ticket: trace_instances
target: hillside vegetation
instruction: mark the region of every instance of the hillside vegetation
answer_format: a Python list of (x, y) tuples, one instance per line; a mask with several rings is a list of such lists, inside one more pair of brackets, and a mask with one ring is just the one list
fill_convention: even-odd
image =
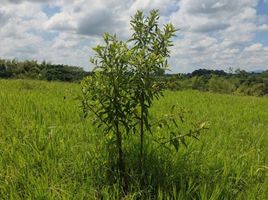
[(42, 63), (39, 63), (35, 60), (31, 60), (19, 61), (15, 59), (11, 60), (5, 59), (0, 59), (0, 78), (13, 79), (33, 79), (53, 81), (54, 80), (58, 81), (75, 82), (82, 80), (85, 76), (89, 74), (89, 73), (84, 71), (83, 68), (72, 66), (56, 64), (52, 64), (48, 62), (43, 61)]
[[(117, 186), (105, 181), (108, 152), (104, 149), (106, 140), (91, 124), (92, 117), (83, 120), (79, 102), (76, 98), (80, 92), (79, 84), (68, 83), (22, 80), (2, 80), (0, 82), (0, 199), (118, 199)], [(130, 192), (124, 199), (135, 199), (145, 192), (148, 197), (159, 199), (250, 199), (267, 199), (268, 193), (267, 163), (268, 147), (268, 114), (267, 110), (268, 104), (267, 98), (225, 95), (189, 90), (175, 92), (165, 91), (165, 97), (155, 102), (151, 111), (151, 118), (157, 118), (164, 115), (174, 103), (186, 112), (187, 124), (181, 125), (183, 131), (189, 124), (199, 121), (208, 121), (211, 127), (201, 136), (200, 141), (187, 140), (188, 148), (180, 147), (178, 153), (173, 149), (158, 148), (153, 156), (147, 155), (146, 168), (150, 169), (151, 183), (146, 190), (140, 190), (134, 181), (131, 181)], [(128, 165), (132, 165), (130, 156), (136, 156), (139, 150), (135, 148), (135, 140), (133, 136), (126, 145)], [(165, 130), (159, 128), (158, 135), (166, 135)], [(158, 146), (146, 146), (151, 152)]]
[[(158, 79), (164, 83), (166, 89), (175, 91), (189, 89), (204, 91), (209, 91), (219, 93), (242, 95), (259, 96), (264, 96), (268, 95), (268, 71), (264, 71), (260, 73), (247, 72), (239, 69), (235, 70), (231, 69), (231, 73), (227, 73), (222, 70), (215, 70), (199, 69), (187, 74), (164, 74), (160, 72)], [(86, 76), (90, 75), (90, 72), (86, 72), (83, 68), (65, 65), (53, 64), (46, 62), (39, 63), (34, 60), (19, 61), (15, 59), (11, 60), (4, 59), (0, 59), (0, 78), (11, 79), (33, 79), (53, 81), (75, 82), (79, 82)]]
[(202, 91), (207, 91), (219, 93), (232, 94), (241, 95), (260, 96), (264, 96), (268, 95), (268, 71), (264, 71), (260, 73), (248, 72), (237, 69), (234, 73), (231, 68), (232, 73), (227, 73), (222, 70), (212, 70), (200, 69), (188, 74), (177, 74), (166, 76), (163, 80), (165, 84), (167, 89), (173, 90), (177, 90), (192, 89)]

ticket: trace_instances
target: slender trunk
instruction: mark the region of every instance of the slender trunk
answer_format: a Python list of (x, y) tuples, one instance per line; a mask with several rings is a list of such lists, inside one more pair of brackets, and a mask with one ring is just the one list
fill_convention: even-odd
[(116, 135), (116, 139), (118, 154), (117, 165), (119, 172), (119, 178), (123, 188), (124, 192), (127, 192), (128, 188), (128, 179), (127, 179), (125, 163), (124, 156), (122, 148), (122, 135), (119, 129), (119, 127), (118, 122), (115, 123)]
[(139, 162), (140, 160), (139, 167), (139, 172), (141, 176), (141, 182), (143, 182), (144, 164), (144, 100), (143, 93), (140, 100), (141, 108), (140, 125), (140, 158)]
[(117, 165), (119, 171), (119, 175), (120, 183), (123, 188), (124, 192), (127, 192), (128, 188), (128, 182), (126, 174), (125, 160), (124, 157), (122, 145), (122, 133), (120, 132), (119, 123), (119, 109), (118, 111), (119, 103), (117, 98), (120, 95), (114, 82), (115, 95), (114, 100), (114, 101), (116, 109), (115, 112), (115, 124), (116, 140), (116, 144), (118, 152), (118, 156)]
[(124, 192), (127, 192), (128, 188), (128, 180), (126, 174), (125, 160), (124, 157), (122, 145), (122, 133), (120, 132), (119, 123), (119, 112), (118, 108), (120, 107), (118, 100), (118, 98), (120, 95), (118, 88), (118, 87), (115, 82), (115, 78), (114, 75), (112, 81), (113, 79), (114, 96), (113, 101), (114, 99), (115, 113), (115, 118), (114, 125), (116, 137), (116, 143), (118, 154), (117, 162), (117, 166), (119, 173), (120, 184), (123, 188)]
[(124, 158), (122, 148), (122, 136), (119, 130), (118, 123), (116, 123), (116, 135), (118, 154), (118, 160), (117, 162), (119, 171), (123, 173), (124, 173), (125, 169)]

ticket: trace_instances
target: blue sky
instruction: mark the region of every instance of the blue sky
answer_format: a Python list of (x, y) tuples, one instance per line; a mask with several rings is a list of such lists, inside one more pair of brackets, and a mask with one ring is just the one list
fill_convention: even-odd
[(51, 17), (57, 13), (60, 13), (61, 11), (61, 7), (57, 6), (51, 6), (48, 4), (44, 4), (42, 7), (42, 11), (49, 17)]
[(161, 24), (170, 22), (180, 29), (178, 36), (174, 41), (170, 63), (172, 72), (189, 72), (201, 68), (226, 70), (230, 67), (244, 69), (249, 71), (258, 70), (268, 70), (268, 0), (242, 0), (238, 1), (230, 0), (112, 0), (108, 1), (102, 0), (95, 1), (90, 0), (1, 0), (0, 9), (0, 37), (1, 41), (0, 58), (35, 59), (39, 61), (45, 60), (53, 63), (57, 63), (81, 66), (88, 70), (92, 69), (89, 59), (93, 54), (91, 48), (102, 42), (102, 36), (104, 32), (115, 33), (124, 41), (131, 33), (129, 26), (130, 17), (139, 9), (147, 13), (152, 9), (160, 9), (161, 19)]

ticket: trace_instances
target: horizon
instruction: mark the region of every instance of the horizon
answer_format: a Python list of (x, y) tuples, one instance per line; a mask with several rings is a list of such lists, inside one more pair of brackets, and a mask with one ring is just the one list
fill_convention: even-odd
[[(235, 70), (244, 70), (242, 69), (233, 67), (229, 67), (224, 69), (220, 69), (220, 68), (213, 67), (213, 69), (208, 67), (201, 68), (195, 67), (197, 68), (192, 71), (186, 72), (176, 72), (169, 70), (170, 69), (165, 70), (165, 75), (170, 75), (183, 74), (185, 75), (190, 74), (198, 70), (205, 70), (218, 71), (222, 71), (228, 74), (236, 74)], [(44, 61), (39, 61), (34, 59), (28, 60), (29, 59), (23, 60), (21, 60), (17, 58), (9, 59), (5, 59), (0, 57), (0, 61), (1, 60), (11, 61), (14, 60), (18, 62), (32, 61), (36, 61), (39, 65), (43, 63), (44, 62), (47, 64), (56, 66), (59, 65), (70, 67), (75, 67), (80, 68), (84, 70), (84, 72), (92, 72), (93, 69), (88, 70), (80, 66), (74, 65), (65, 64), (61, 63), (53, 63), (49, 61), (43, 60)], [(257, 69), (253, 71), (247, 71), (245, 70), (246, 73), (254, 73), (258, 74), (259, 73), (268, 72), (268, 70)]]
[[(5, 59), (34, 60), (41, 62), (45, 60), (52, 63), (83, 67), (87, 72), (92, 70), (89, 59), (93, 54), (91, 48), (102, 42), (103, 32), (116, 33), (120, 39), (125, 40), (131, 33), (129, 26), (130, 17), (139, 9), (147, 13), (152, 9), (160, 8), (160, 24), (171, 22), (179, 29), (171, 53), (170, 62), (172, 73), (189, 73), (198, 69), (222, 70), (227, 71), (229, 67), (239, 68), (248, 72), (268, 70), (268, 0), (246, 0), (242, 1), (222, 0), (217, 1), (209, 0), (198, 1), (194, 0), (158, 0), (151, 2), (147, 0), (138, 0), (134, 1), (124, 0), (106, 2), (103, 0), (96, 2), (89, 0), (74, 1), (70, 0), (35, 0), (2, 0), (0, 10), (0, 36), (2, 43), (0, 50), (0, 57)], [(222, 66), (215, 69), (214, 66)]]

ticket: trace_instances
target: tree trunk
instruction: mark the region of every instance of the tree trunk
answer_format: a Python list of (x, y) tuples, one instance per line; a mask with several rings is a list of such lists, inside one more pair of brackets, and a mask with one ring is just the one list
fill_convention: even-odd
[(118, 153), (117, 166), (119, 171), (120, 181), (122, 185), (124, 192), (127, 192), (128, 188), (128, 179), (127, 179), (125, 163), (124, 156), (122, 148), (122, 135), (120, 131), (119, 130), (118, 124), (116, 124), (116, 140)]
[(144, 180), (143, 182), (144, 170), (144, 98), (142, 94), (140, 101), (141, 107), (140, 125), (140, 151), (139, 168), (139, 173), (141, 177), (141, 184), (143, 184)]

